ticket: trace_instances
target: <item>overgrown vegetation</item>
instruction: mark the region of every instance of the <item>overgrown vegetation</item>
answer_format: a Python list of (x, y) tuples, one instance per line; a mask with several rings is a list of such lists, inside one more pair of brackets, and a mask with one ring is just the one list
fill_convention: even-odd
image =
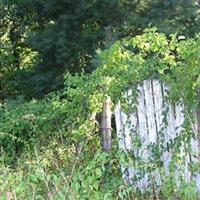
[[(1, 101), (0, 108), (0, 145), (1, 149), (0, 170), (0, 199), (4, 200), (17, 199), (59, 199), (80, 200), (149, 199), (198, 199), (194, 183), (187, 183), (183, 180), (179, 189), (176, 188), (176, 183), (172, 174), (168, 177), (163, 177), (163, 184), (157, 195), (152, 191), (141, 192), (126, 183), (122, 178), (121, 165), (128, 165), (131, 158), (128, 153), (119, 150), (114, 125), (112, 132), (112, 152), (106, 153), (101, 150), (101, 143), (100, 116), (104, 99), (109, 95), (113, 102), (113, 108), (120, 99), (125, 111), (127, 107), (126, 102), (122, 97), (123, 92), (149, 78), (157, 78), (167, 83), (171, 88), (170, 97), (173, 102), (182, 99), (187, 110), (184, 132), (188, 135), (195, 135), (199, 140), (199, 133), (192, 131), (193, 114), (199, 107), (198, 92), (200, 88), (200, 40), (198, 18), (199, 3), (195, 1), (172, 1), (168, 3), (162, 1), (29, 1), (2, 1), (0, 6), (5, 15), (1, 17), (2, 35), (1, 33), (0, 78)], [(144, 29), (151, 22), (159, 28)], [(92, 113), (96, 113), (96, 121), (91, 120)], [(194, 173), (199, 173), (199, 166), (194, 167)], [(162, 12), (171, 14), (161, 16)], [(162, 170), (159, 166), (154, 167)]]

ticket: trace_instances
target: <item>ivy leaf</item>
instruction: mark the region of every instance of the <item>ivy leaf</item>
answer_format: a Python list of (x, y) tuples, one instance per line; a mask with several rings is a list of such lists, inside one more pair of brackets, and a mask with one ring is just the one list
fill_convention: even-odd
[(101, 168), (96, 168), (96, 172), (95, 170), (97, 176), (100, 177), (102, 176), (102, 172)]

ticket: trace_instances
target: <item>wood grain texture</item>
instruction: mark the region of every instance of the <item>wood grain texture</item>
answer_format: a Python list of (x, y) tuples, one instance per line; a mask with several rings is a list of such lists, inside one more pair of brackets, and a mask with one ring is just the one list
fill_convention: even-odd
[(102, 138), (102, 147), (103, 151), (107, 151), (107, 152), (111, 151), (112, 146), (111, 145), (111, 115), (112, 117), (111, 108), (111, 98), (108, 96), (104, 102), (103, 107), (102, 117), (101, 122)]
[[(168, 96), (170, 88), (156, 80), (145, 80), (137, 89), (139, 92), (137, 99), (138, 103), (135, 113), (127, 114), (121, 110), (120, 103), (118, 103), (115, 109), (115, 116), (117, 133), (119, 148), (125, 152), (130, 153), (136, 158), (137, 156), (140, 161), (140, 164), (136, 161), (132, 162), (129, 167), (122, 167), (122, 171), (124, 179), (133, 184), (134, 187), (144, 190), (148, 188), (150, 182), (154, 182), (157, 186), (162, 184), (161, 181), (161, 173), (158, 169), (147, 172), (144, 169), (141, 173), (139, 165), (143, 164), (147, 166), (154, 164), (156, 165), (157, 161), (161, 162), (164, 173), (167, 177), (170, 172), (170, 164), (174, 155), (175, 149), (176, 147), (180, 153), (180, 157), (179, 162), (175, 163), (176, 167), (173, 173), (177, 183), (178, 188), (182, 176), (187, 181), (195, 180), (199, 193), (200, 191), (200, 173), (192, 174), (189, 169), (189, 165), (192, 161), (197, 162), (198, 160), (196, 156), (199, 150), (198, 138), (191, 138), (189, 142), (186, 142), (183, 138), (183, 124), (185, 120), (184, 112), (185, 108), (182, 102), (177, 103), (173, 103), (169, 100)], [(136, 90), (129, 90), (123, 94), (126, 98), (131, 98), (131, 93)], [(141, 145), (138, 147), (134, 145), (136, 138), (139, 138)], [(177, 137), (181, 138), (181, 142), (178, 148), (175, 141)], [(159, 155), (155, 155), (154, 148), (158, 148)], [(186, 151), (187, 147), (191, 149), (191, 152)]]

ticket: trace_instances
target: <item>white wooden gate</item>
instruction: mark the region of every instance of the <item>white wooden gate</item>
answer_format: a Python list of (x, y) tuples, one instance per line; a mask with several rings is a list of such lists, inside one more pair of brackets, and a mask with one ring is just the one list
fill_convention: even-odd
[[(194, 134), (186, 132), (183, 125), (186, 118), (184, 106), (181, 102), (177, 103), (176, 105), (170, 102), (168, 98), (168, 93), (169, 89), (166, 85), (162, 84), (157, 80), (145, 80), (136, 90), (140, 92), (137, 98), (138, 102), (136, 106), (136, 111), (129, 114), (122, 112), (119, 102), (115, 109), (116, 125), (119, 148), (125, 152), (131, 154), (132, 158), (128, 163), (128, 165), (122, 164), (122, 168), (123, 176), (126, 181), (142, 191), (146, 191), (152, 183), (157, 185), (157, 189), (162, 183), (162, 176), (174, 175), (178, 188), (181, 178), (188, 182), (192, 180), (196, 183), (198, 192), (200, 192), (200, 174), (197, 172), (191, 172), (189, 165), (197, 163), (198, 151), (198, 144)], [(124, 96), (127, 98), (130, 105), (131, 106), (131, 101), (129, 102), (129, 98), (133, 95), (134, 90), (129, 89)], [(170, 166), (174, 164), (175, 165), (173, 173), (170, 169)]]

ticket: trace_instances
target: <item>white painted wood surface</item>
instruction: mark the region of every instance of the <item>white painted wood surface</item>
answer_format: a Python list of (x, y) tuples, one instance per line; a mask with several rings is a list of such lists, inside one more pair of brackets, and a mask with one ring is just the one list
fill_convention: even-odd
[[(120, 106), (120, 103), (116, 106), (115, 111), (116, 126), (119, 148), (125, 152), (130, 153), (135, 158), (126, 168), (122, 163), (122, 169), (123, 177), (126, 181), (142, 191), (148, 190), (152, 182), (158, 189), (162, 182), (162, 176), (174, 175), (178, 188), (180, 183), (181, 177), (188, 182), (193, 180), (196, 184), (198, 192), (200, 193), (200, 173), (192, 174), (189, 169), (190, 162), (197, 162), (196, 154), (198, 153), (198, 142), (193, 137), (187, 143), (183, 138), (184, 131), (183, 124), (185, 120), (184, 111), (184, 106), (181, 102), (176, 104), (171, 103), (167, 97), (168, 97), (169, 88), (157, 80), (146, 80), (136, 89), (140, 92), (137, 98), (136, 112), (127, 114), (123, 112)], [(170, 166), (175, 157), (175, 146), (171, 145), (176, 141), (177, 137), (181, 137), (181, 144), (177, 147), (180, 152), (180, 157), (177, 161), (173, 161), (176, 165), (174, 173), (170, 170)], [(155, 165), (158, 160), (162, 162), (161, 167), (156, 167), (149, 170), (144, 170), (150, 166)], [(130, 89), (123, 96), (129, 98), (135, 91)], [(156, 157), (153, 151), (154, 146), (160, 154)], [(134, 145), (137, 139), (135, 138), (139, 138), (140, 146)], [(191, 151), (188, 153), (186, 148), (190, 147)], [(127, 100), (130, 107), (131, 107), (131, 101)]]

